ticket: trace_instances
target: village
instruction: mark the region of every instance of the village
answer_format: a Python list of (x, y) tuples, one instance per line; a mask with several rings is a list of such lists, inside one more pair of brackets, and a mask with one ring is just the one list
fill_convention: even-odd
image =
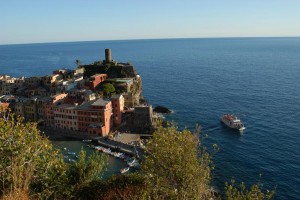
[[(131, 143), (139, 140), (141, 136), (149, 136), (154, 130), (156, 120), (159, 116), (154, 113), (152, 107), (142, 96), (142, 79), (130, 63), (118, 63), (112, 59), (112, 53), (110, 49), (105, 49), (105, 59), (88, 65), (81, 65), (79, 60), (76, 61), (78, 67), (74, 70), (66, 69), (60, 69), (56, 70), (50, 75), (39, 77), (23, 77), (17, 78), (6, 75), (0, 75), (0, 101), (1, 115), (5, 117), (8, 110), (16, 116), (23, 117), (25, 121), (36, 122), (40, 129), (51, 134), (71, 137), (79, 139), (107, 138), (124, 143)], [(122, 139), (122, 133), (131, 133)]]

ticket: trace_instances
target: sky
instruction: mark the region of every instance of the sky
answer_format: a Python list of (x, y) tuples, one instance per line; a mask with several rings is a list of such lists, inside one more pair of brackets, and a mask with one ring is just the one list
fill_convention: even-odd
[(300, 36), (300, 0), (104, 0), (0, 0), (0, 44), (40, 43), (51, 42), (84, 41), (107, 40), (142, 39), (165, 38), (196, 38), (219, 37), (275, 37)]

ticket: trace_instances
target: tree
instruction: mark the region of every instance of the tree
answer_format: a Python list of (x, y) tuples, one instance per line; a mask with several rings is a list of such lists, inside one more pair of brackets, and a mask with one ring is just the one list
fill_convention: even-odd
[(150, 197), (154, 199), (207, 199), (210, 195), (209, 185), (210, 181), (210, 165), (211, 163), (209, 154), (202, 147), (198, 137), (186, 129), (181, 132), (173, 126), (165, 128), (161, 127), (156, 131), (154, 133), (152, 138), (147, 145), (145, 160), (142, 164), (142, 173), (146, 178), (149, 190), (147, 192)]
[(77, 66), (78, 68), (81, 64), (81, 61), (78, 59), (77, 58), (75, 62)]
[(87, 159), (85, 151), (82, 149), (79, 154), (79, 160), (75, 163), (71, 165), (67, 173), (69, 178), (69, 184), (74, 187), (75, 192), (79, 190), (83, 187), (87, 185), (91, 182), (94, 181), (98, 181), (101, 179), (101, 175), (106, 165), (107, 157), (105, 156), (101, 156), (95, 152), (91, 154)]
[(235, 185), (235, 181), (236, 180), (232, 179), (230, 184), (226, 182), (225, 185), (225, 191), (226, 199), (229, 200), (269, 200), (274, 198), (275, 194), (275, 190), (268, 191), (270, 190), (264, 191), (262, 189), (262, 185), (259, 183), (255, 184), (250, 187), (250, 189), (247, 189), (244, 182), (243, 182), (238, 186)]
[(111, 96), (114, 92), (115, 94), (115, 90), (116, 91), (114, 86), (110, 83), (105, 83), (103, 86), (103, 91), (105, 96)]

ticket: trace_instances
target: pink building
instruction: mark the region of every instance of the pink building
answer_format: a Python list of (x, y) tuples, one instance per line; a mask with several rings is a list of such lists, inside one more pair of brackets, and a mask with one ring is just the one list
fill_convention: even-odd
[(55, 128), (59, 128), (61, 129), (74, 131), (78, 131), (78, 123), (77, 110), (75, 110), (75, 105), (65, 104), (59, 104), (60, 102), (54, 107), (53, 112)]
[(85, 102), (76, 108), (78, 111), (78, 130), (84, 132), (86, 132), (92, 135), (96, 136), (100, 136), (104, 137), (107, 136), (110, 131), (112, 127), (112, 106), (111, 101), (107, 101), (102, 99), (97, 99), (97, 100)]
[(124, 110), (124, 103), (125, 101), (123, 95), (119, 94), (120, 95), (113, 95), (111, 99), (112, 100), (113, 114), (114, 125), (118, 125), (117, 126), (121, 124), (122, 122), (122, 113)]
[(42, 117), (46, 126), (53, 127), (53, 128), (56, 127), (55, 121), (54, 114), (55, 107), (60, 100), (60, 103), (64, 102), (63, 101), (67, 96), (67, 94), (61, 93), (62, 94), (58, 94), (50, 97), (49, 101), (47, 101), (43, 102), (41, 106), (43, 110), (41, 113), (42, 113), (45, 115)]

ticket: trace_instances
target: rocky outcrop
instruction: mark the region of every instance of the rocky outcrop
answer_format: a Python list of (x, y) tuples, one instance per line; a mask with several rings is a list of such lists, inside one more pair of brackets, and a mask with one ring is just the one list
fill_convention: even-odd
[(156, 106), (153, 111), (159, 113), (166, 114), (170, 114), (171, 112), (171, 110), (163, 106)]
[(114, 84), (112, 80), (110, 80), (111, 82), (117, 89), (117, 93), (125, 93), (126, 106), (131, 107), (135, 106), (140, 104), (140, 100), (142, 97), (142, 80), (131, 63), (119, 63), (113, 60), (112, 61), (111, 50), (107, 49), (106, 52), (106, 59), (102, 61), (97, 61), (91, 64), (86, 65), (82, 65), (79, 67), (84, 69), (84, 77), (90, 77), (96, 74), (107, 74), (109, 79), (132, 79), (132, 83), (128, 84), (128, 87), (121, 84), (121, 86), (121, 88), (118, 88), (120, 85), (117, 81)]
[(95, 74), (107, 74), (109, 78), (134, 78), (137, 74), (137, 73), (133, 66), (129, 63), (118, 63), (114, 61), (108, 63), (100, 61), (97, 61), (92, 64), (86, 65), (84, 65), (80, 66), (84, 68), (84, 77), (90, 77), (94, 75)]

